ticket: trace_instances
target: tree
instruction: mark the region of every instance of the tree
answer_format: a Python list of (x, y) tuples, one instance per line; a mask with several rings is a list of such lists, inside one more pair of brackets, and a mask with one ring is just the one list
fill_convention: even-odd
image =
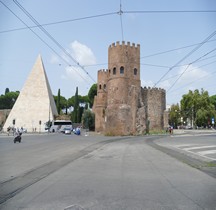
[(208, 92), (203, 89), (200, 91), (196, 89), (194, 92), (190, 90), (188, 94), (183, 95), (183, 97), (181, 101), (181, 110), (183, 114), (184, 118), (185, 121), (187, 117), (188, 118), (189, 118), (191, 122), (192, 127), (194, 124), (198, 126), (206, 126), (211, 124), (210, 119), (213, 117), (215, 117), (215, 108), (213, 104), (211, 102)]
[(85, 110), (82, 117), (82, 123), (84, 128), (87, 129), (91, 130), (92, 132), (95, 128), (95, 116), (94, 114), (91, 110), (87, 109), (89, 110)]
[(97, 84), (93, 84), (90, 89), (88, 93), (88, 95), (90, 106), (91, 108), (93, 106), (94, 98), (97, 94)]
[(214, 95), (210, 97), (210, 101), (212, 105), (213, 104), (215, 108), (216, 111), (216, 95)]
[(196, 114), (196, 125), (200, 127), (202, 126), (206, 127), (207, 126), (208, 118), (207, 114), (208, 114), (206, 110), (201, 108), (201, 109), (198, 110)]
[(60, 104), (58, 101), (58, 99), (59, 101), (58, 96), (53, 95), (53, 96), (57, 109), (58, 112), (58, 104), (57, 106), (58, 102), (60, 105), (60, 110), (65, 109), (67, 108), (65, 107), (69, 108), (68, 107), (67, 103), (68, 105), (68, 100), (64, 97), (60, 95)]
[(7, 89), (6, 87), (5, 91), (5, 95), (10, 92), (8, 87)]
[(19, 95), (19, 92), (17, 91), (15, 92), (8, 92), (4, 95), (1, 95), (0, 98), (0, 109), (12, 109), (12, 108), (16, 101)]
[(181, 120), (180, 109), (179, 104), (173, 104), (170, 109), (170, 111), (169, 124), (173, 126), (174, 128), (178, 128), (176, 127), (181, 124)]
[(74, 123), (78, 123), (78, 116), (79, 102), (78, 91), (78, 87), (76, 87), (76, 91), (74, 99), (74, 109), (72, 115), (73, 120), (72, 118), (72, 120)]
[(58, 114), (60, 114), (61, 108), (60, 95), (60, 89), (58, 89), (57, 103), (57, 110)]

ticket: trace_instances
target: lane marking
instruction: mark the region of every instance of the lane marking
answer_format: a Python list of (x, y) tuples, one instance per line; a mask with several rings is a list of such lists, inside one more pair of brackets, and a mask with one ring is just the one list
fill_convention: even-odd
[(216, 152), (216, 150), (209, 150), (205, 151), (197, 152), (198, 154), (202, 155), (215, 154)]
[(216, 145), (212, 145), (210, 146), (201, 146), (197, 147), (199, 146), (195, 147), (185, 148), (184, 150), (188, 151), (189, 150), (201, 149), (212, 148), (216, 147)]
[[(185, 151), (186, 153), (190, 153), (196, 156), (198, 156), (211, 160), (216, 161), (216, 158), (209, 157), (202, 153), (202, 152), (215, 151), (216, 151), (216, 150), (207, 150), (200, 152), (196, 152), (190, 151), (189, 147), (187, 150), (184, 148), (176, 147), (179, 145), (168, 145), (171, 147), (178, 149), (182, 151)], [(208, 146), (202, 146), (202, 148), (205, 147), (210, 147)], [(212, 144), (211, 147), (216, 147), (215, 145), (213, 146)], [(195, 146), (192, 144), (191, 144), (191, 145)], [(213, 154), (215, 153), (210, 153)]]

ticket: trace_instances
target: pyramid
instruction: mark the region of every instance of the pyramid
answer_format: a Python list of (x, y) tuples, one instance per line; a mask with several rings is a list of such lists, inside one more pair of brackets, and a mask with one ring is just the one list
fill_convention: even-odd
[(46, 122), (54, 120), (54, 115), (58, 115), (56, 107), (50, 86), (48, 80), (44, 67), (42, 59), (40, 55), (39, 55), (18, 97), (3, 127), (5, 132), (9, 126), (12, 127), (19, 128), (23, 127), (23, 128), (27, 129), (27, 132), (37, 131), (40, 132), (44, 132), (46, 127)]

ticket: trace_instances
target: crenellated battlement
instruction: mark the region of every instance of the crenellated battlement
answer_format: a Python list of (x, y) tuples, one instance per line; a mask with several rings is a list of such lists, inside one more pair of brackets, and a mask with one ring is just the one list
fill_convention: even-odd
[(97, 72), (106, 72), (104, 73), (108, 72), (108, 69), (101, 69)]
[(145, 91), (152, 91), (157, 92), (166, 93), (166, 90), (161, 88), (153, 87), (154, 88), (144, 86), (143, 89)]
[(113, 48), (123, 46), (125, 46), (133, 48), (140, 48), (140, 44), (137, 44), (137, 45), (134, 43), (130, 44), (132, 43), (123, 41), (120, 43), (118, 40), (116, 43), (112, 43), (109, 47), (109, 48)]
[(129, 42), (122, 41), (122, 42), (117, 41), (117, 42), (110, 44), (108, 50), (108, 69), (101, 69), (98, 71), (97, 88), (97, 95), (94, 100), (95, 124), (95, 128), (97, 132), (102, 132), (106, 134), (121, 135), (142, 134), (146, 132), (150, 129), (162, 130), (164, 125), (164, 119), (163, 115), (166, 108), (166, 93), (165, 89), (154, 87), (141, 87), (140, 74), (140, 45)]

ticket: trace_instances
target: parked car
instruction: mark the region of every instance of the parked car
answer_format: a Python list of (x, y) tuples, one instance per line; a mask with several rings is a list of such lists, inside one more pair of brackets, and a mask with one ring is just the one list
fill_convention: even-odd
[(71, 128), (69, 127), (65, 127), (64, 130), (64, 134), (71, 134), (72, 132)]

